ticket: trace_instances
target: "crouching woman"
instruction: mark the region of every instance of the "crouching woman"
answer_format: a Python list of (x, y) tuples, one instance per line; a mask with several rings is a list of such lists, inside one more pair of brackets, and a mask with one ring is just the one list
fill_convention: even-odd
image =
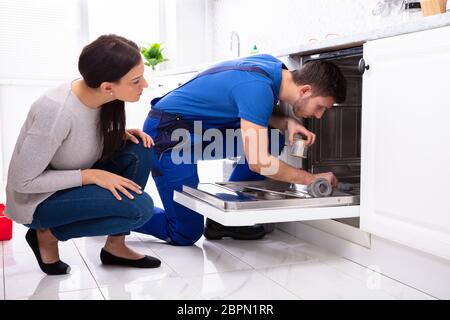
[(50, 275), (68, 274), (71, 268), (59, 258), (58, 241), (66, 241), (74, 238), (107, 235), (106, 242), (100, 253), (102, 264), (147, 268), (158, 267), (161, 262), (156, 258), (139, 254), (125, 245), (125, 236), (132, 230), (144, 224), (153, 214), (153, 202), (149, 195), (143, 192), (150, 172), (152, 163), (153, 141), (148, 135), (139, 130), (125, 130), (125, 101), (138, 101), (142, 92), (148, 85), (143, 76), (144, 66), (138, 47), (134, 42), (115, 35), (103, 35), (82, 49), (78, 66), (82, 78), (76, 79), (48, 91), (33, 103), (18, 138), (9, 167), (7, 186), (7, 208), (5, 214), (13, 220), (30, 228), (26, 234), (26, 240), (33, 252), (42, 271)]

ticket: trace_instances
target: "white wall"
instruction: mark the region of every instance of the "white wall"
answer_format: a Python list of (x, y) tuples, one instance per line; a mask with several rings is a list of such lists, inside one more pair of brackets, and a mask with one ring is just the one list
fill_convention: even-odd
[(95, 0), (87, 2), (88, 8), (87, 12), (89, 17), (89, 41), (93, 41), (99, 36), (103, 34), (116, 34), (128, 38), (133, 41), (139, 46), (146, 46), (151, 43), (160, 42), (159, 29), (159, 0), (125, 0)]
[[(403, 0), (265, 0), (160, 0), (160, 40), (165, 44), (167, 56), (170, 61), (161, 66), (161, 70), (191, 65), (202, 64), (213, 61), (237, 57), (236, 47), (230, 52), (230, 37), (232, 31), (237, 31), (240, 37), (241, 47), (241, 56), (248, 55), (255, 43), (260, 52), (274, 52), (294, 46), (331, 37), (351, 35), (388, 27), (405, 22), (404, 11), (399, 9)], [(421, 19), (421, 13), (410, 18), (410, 20)]]
[[(241, 55), (248, 55), (253, 45), (257, 45), (260, 52), (271, 52), (301, 44), (319, 40), (337, 35), (343, 36), (361, 33), (402, 23), (403, 19), (400, 9), (401, 0), (313, 0), (207, 0), (209, 16), (207, 30), (212, 33), (209, 47), (211, 60), (220, 60), (237, 56), (235, 52), (229, 52), (231, 30), (237, 31), (241, 40)], [(384, 12), (376, 12), (380, 5), (387, 2)]]

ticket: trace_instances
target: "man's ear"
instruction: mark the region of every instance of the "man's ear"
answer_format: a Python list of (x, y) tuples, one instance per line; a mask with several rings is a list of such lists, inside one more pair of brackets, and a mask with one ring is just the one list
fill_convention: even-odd
[(303, 98), (307, 98), (311, 96), (312, 94), (312, 86), (307, 84), (305, 85), (300, 85), (299, 88), (299, 92), (301, 97)]

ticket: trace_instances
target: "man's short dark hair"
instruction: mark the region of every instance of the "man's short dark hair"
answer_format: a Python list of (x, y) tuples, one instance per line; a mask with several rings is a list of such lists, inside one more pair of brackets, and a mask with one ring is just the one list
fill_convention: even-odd
[(347, 84), (346, 80), (338, 66), (329, 61), (323, 60), (314, 60), (306, 62), (300, 69), (291, 71), (293, 77), (293, 81), (298, 85), (311, 85), (313, 89), (313, 94), (316, 96), (330, 96), (334, 98), (336, 103), (340, 103), (346, 100), (346, 96)]

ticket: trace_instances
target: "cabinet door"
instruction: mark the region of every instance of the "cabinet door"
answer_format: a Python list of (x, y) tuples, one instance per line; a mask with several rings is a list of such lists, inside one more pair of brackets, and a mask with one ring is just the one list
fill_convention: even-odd
[(379, 236), (450, 260), (450, 105), (449, 86), (450, 64), (450, 26), (436, 29), (368, 42), (364, 46), (364, 59), (369, 68), (363, 75), (361, 190), (361, 229)]

